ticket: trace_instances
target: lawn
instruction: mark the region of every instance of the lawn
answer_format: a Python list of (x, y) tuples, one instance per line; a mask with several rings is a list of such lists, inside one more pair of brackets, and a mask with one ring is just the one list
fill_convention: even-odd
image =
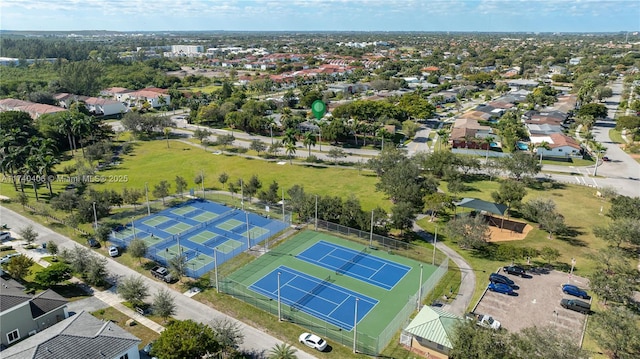
[(213, 92), (222, 88), (222, 86), (218, 85), (207, 85), (209, 86), (201, 87), (194, 87), (189, 90), (195, 93), (196, 92), (200, 92), (209, 94)]
[(142, 349), (146, 344), (158, 338), (159, 334), (148, 328), (136, 322), (136, 324), (132, 326), (127, 326), (125, 321), (132, 319), (123, 313), (112, 307), (103, 309), (90, 313), (95, 317), (102, 320), (110, 320), (114, 322), (123, 329), (141, 339), (141, 343), (139, 344), (138, 349)]

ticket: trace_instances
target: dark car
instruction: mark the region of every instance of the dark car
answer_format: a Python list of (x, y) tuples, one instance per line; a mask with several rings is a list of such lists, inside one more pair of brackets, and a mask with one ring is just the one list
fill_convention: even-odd
[(517, 266), (513, 265), (509, 265), (511, 266), (507, 266), (503, 267), (504, 272), (505, 272), (512, 275), (517, 275), (523, 277), (526, 275), (526, 272), (524, 268)]
[(515, 292), (514, 292), (512, 287), (508, 285), (500, 283), (490, 283), (488, 286), (488, 290), (495, 292), (502, 293), (502, 294), (515, 295)]
[(574, 285), (568, 284), (564, 284), (562, 287), (562, 291), (566, 294), (567, 294), (578, 297), (584, 299), (589, 299), (590, 297), (587, 293), (587, 292), (580, 288)]
[(590, 303), (575, 299), (562, 299), (560, 304), (564, 308), (568, 309), (585, 314), (587, 314), (591, 313), (591, 307)]
[(503, 275), (498, 274), (496, 273), (492, 273), (489, 278), (490, 282), (493, 283), (505, 284), (513, 288), (517, 287), (514, 281)]
[(87, 244), (92, 248), (96, 248), (100, 247), (100, 243), (95, 239), (94, 238), (90, 238), (87, 240)]
[(609, 157), (605, 156), (601, 158), (603, 159), (602, 160), (605, 162), (610, 162), (611, 160)]

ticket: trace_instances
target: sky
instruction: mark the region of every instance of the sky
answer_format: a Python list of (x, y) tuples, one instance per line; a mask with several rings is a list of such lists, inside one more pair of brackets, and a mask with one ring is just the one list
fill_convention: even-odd
[(141, 31), (193, 31), (214, 30), (237, 31), (469, 31), (492, 32), (611, 32), (640, 30), (640, 1), (636, 0), (304, 0), (52, 0), (0, 0), (0, 30), (74, 31), (85, 30)]

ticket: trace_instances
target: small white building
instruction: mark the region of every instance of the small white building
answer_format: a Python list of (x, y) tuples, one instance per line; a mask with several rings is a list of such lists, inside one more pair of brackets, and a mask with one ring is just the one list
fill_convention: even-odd
[[(536, 153), (539, 157), (541, 155), (544, 157), (582, 157), (582, 148), (578, 142), (574, 139), (561, 133), (554, 133), (547, 136), (538, 136), (530, 138)], [(542, 142), (546, 142), (548, 149), (539, 146)]]
[[(163, 90), (155, 88), (147, 88), (141, 90), (125, 93), (121, 95), (122, 101), (127, 103), (131, 107), (137, 106), (138, 107), (142, 106), (146, 101), (154, 108), (158, 108), (162, 106), (170, 106), (170, 95), (166, 94)], [(164, 104), (160, 99), (161, 97), (164, 98)]]
[(110, 116), (120, 114), (124, 114), (128, 109), (122, 102), (110, 99), (91, 97), (84, 101), (88, 110), (94, 114), (100, 116)]

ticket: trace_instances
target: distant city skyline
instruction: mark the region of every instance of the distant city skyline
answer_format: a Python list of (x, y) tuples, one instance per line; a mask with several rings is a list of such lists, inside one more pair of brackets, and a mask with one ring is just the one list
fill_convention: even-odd
[(640, 1), (634, 0), (305, 0), (64, 0), (1, 0), (0, 5), (0, 30), (65, 31), (98, 30), (123, 31), (212, 31), (216, 30), (235, 31), (446, 31), (509, 32), (612, 32), (640, 30)]

